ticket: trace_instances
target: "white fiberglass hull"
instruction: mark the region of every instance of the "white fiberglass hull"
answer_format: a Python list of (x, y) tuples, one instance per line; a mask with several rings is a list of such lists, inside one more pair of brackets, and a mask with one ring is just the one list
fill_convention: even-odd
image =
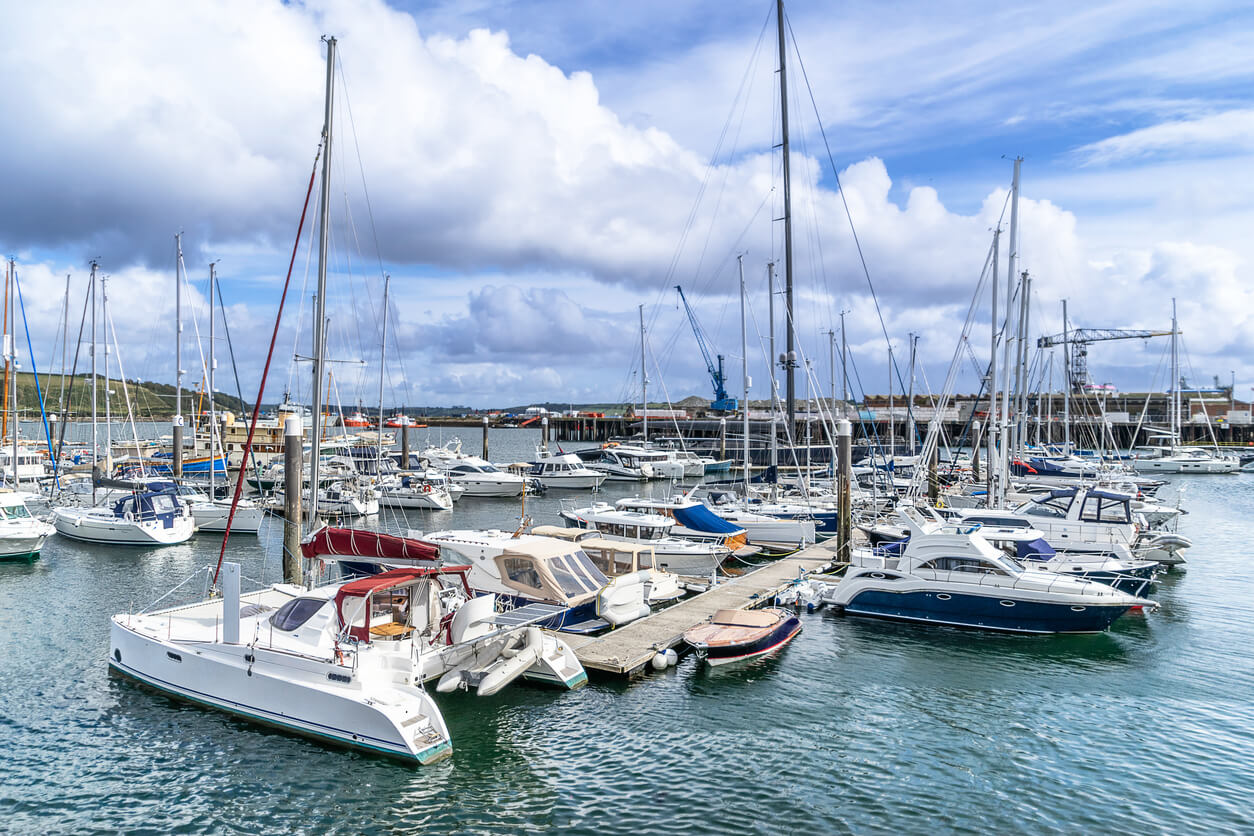
[(54, 510), (52, 520), (57, 532), (63, 536), (87, 542), (106, 544), (146, 546), (178, 544), (188, 541), (195, 532), (194, 519), (189, 515), (176, 516), (168, 527), (162, 520), (130, 521), (120, 519), (107, 512), (83, 508), (59, 508)]
[(452, 479), (455, 484), (463, 489), (466, 496), (481, 497), (512, 498), (520, 496), (526, 487), (526, 480), (520, 477), (512, 477), (504, 479), (488, 478), (481, 476), (453, 476)]
[(384, 489), (380, 503), (383, 507), (399, 509), (414, 509), (451, 510), (453, 506), (453, 499), (448, 492), (437, 488), (432, 488), (428, 491), (407, 489), (393, 490)]
[(148, 628), (158, 628), (159, 614), (145, 617), (116, 616), (111, 620), (109, 670), (137, 680), (169, 695), (233, 714), (248, 720), (328, 742), (425, 765), (451, 755), (451, 742), (440, 711), (424, 690), (401, 683), (364, 683), (354, 670), (331, 659), (323, 660), (241, 644), (164, 640), (152, 634), (160, 629), (137, 630), (127, 624), (133, 619), (153, 622)]
[(1161, 459), (1137, 459), (1132, 462), (1134, 469), (1138, 472), (1152, 473), (1203, 474), (1234, 473), (1239, 471), (1240, 467), (1236, 460), (1224, 459), (1185, 459), (1163, 458)]
[(565, 490), (570, 489), (597, 489), (608, 477), (606, 473), (591, 471), (586, 474), (555, 474), (536, 477), (547, 489)]
[[(197, 530), (208, 532), (216, 532), (225, 531), (228, 518), (230, 514), (230, 502), (193, 503), (191, 507)], [(240, 502), (230, 527), (233, 533), (258, 533), (265, 516), (265, 510), (251, 503)]]
[(18, 527), (0, 524), (0, 560), (34, 556), (40, 552), (46, 539), (54, 530), (52, 526), (32, 519), (29, 524)]

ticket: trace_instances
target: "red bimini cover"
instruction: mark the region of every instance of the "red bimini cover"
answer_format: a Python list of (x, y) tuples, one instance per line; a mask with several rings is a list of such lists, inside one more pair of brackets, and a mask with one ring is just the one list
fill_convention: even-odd
[(346, 528), (328, 527), (321, 529), (301, 545), (304, 558), (312, 559), (326, 556), (372, 558), (384, 561), (428, 561), (433, 563), (438, 560), (438, 547), (422, 541), (371, 531)]

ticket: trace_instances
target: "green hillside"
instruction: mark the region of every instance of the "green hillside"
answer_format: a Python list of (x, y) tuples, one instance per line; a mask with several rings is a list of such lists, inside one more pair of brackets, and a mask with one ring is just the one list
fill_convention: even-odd
[[(173, 414), (175, 387), (165, 383), (127, 381), (124, 390), (121, 380), (114, 378), (109, 381), (110, 411), (114, 417), (126, 416), (127, 412), (125, 395), (129, 394), (136, 420), (167, 419)], [(64, 393), (69, 399), (68, 409), (62, 406), (62, 379), (59, 374), (41, 375), (39, 380), (48, 413), (60, 414), (65, 410), (71, 419), (88, 419), (91, 414), (91, 375), (66, 376)], [(33, 418), (39, 414), (39, 403), (33, 374), (20, 371), (17, 375), (18, 411), (25, 418)], [(184, 415), (207, 409), (207, 397), (202, 401), (198, 393), (184, 388)], [(215, 397), (217, 408), (241, 413), (241, 402), (234, 396), (218, 393)], [(104, 415), (105, 393), (105, 381), (100, 377), (97, 382), (97, 408), (100, 415)], [(3, 405), (4, 409), (10, 409), (12, 393)]]

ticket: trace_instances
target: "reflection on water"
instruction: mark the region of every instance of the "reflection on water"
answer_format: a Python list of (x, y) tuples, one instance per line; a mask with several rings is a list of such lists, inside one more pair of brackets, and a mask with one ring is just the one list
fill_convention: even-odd
[[(525, 832), (621, 833), (1041, 831), (1251, 831), (1248, 791), (1254, 783), (1254, 666), (1246, 649), (1254, 642), (1245, 522), (1254, 510), (1254, 474), (1189, 480), (1181, 531), (1195, 541), (1188, 570), (1167, 577), (1154, 594), (1161, 611), (1126, 616), (1106, 635), (1065, 637), (1004, 636), (842, 617), (826, 612), (803, 616), (803, 631), (780, 652), (742, 666), (702, 669), (690, 656), (676, 669), (632, 683), (597, 680), (571, 694), (526, 685), (483, 700), (465, 693), (439, 697), (454, 740), (455, 758), (418, 770), (289, 736), (176, 702), (106, 674), (108, 617), (152, 602), (199, 567), (216, 561), (220, 538), (200, 536), (186, 545), (140, 552), (52, 539), (38, 563), (0, 566), (7, 668), (0, 680), (0, 742), (7, 757), (0, 799), (7, 831), (141, 830), (181, 832)], [(384, 529), (516, 526), (518, 502), (464, 498), (453, 512), (382, 513), (373, 523)], [(233, 536), (228, 551), (251, 579), (278, 578), (280, 525), (271, 520), (258, 537)], [(506, 462), (528, 457), (537, 432), (493, 431), (493, 457)], [(528, 499), (527, 514), (537, 522), (555, 522), (561, 499), (578, 493)], [(611, 485), (606, 499), (634, 492), (636, 485)]]

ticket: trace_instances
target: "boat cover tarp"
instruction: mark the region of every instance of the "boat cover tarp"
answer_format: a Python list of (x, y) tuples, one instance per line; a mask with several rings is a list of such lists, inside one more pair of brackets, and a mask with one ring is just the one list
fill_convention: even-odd
[(742, 533), (742, 529), (718, 515), (703, 504), (698, 503), (684, 507), (675, 507), (672, 512), (676, 521), (682, 526), (695, 531), (718, 534), (733, 534)]
[(311, 559), (328, 556), (367, 557), (382, 560), (414, 560), (437, 561), (439, 553), (435, 545), (418, 540), (371, 531), (326, 526), (319, 530), (302, 544), (301, 550), (304, 557)]
[(1021, 559), (1028, 559), (1046, 561), (1056, 556), (1056, 551), (1041, 537), (1030, 541), (1019, 541), (1016, 546), (1017, 556)]

